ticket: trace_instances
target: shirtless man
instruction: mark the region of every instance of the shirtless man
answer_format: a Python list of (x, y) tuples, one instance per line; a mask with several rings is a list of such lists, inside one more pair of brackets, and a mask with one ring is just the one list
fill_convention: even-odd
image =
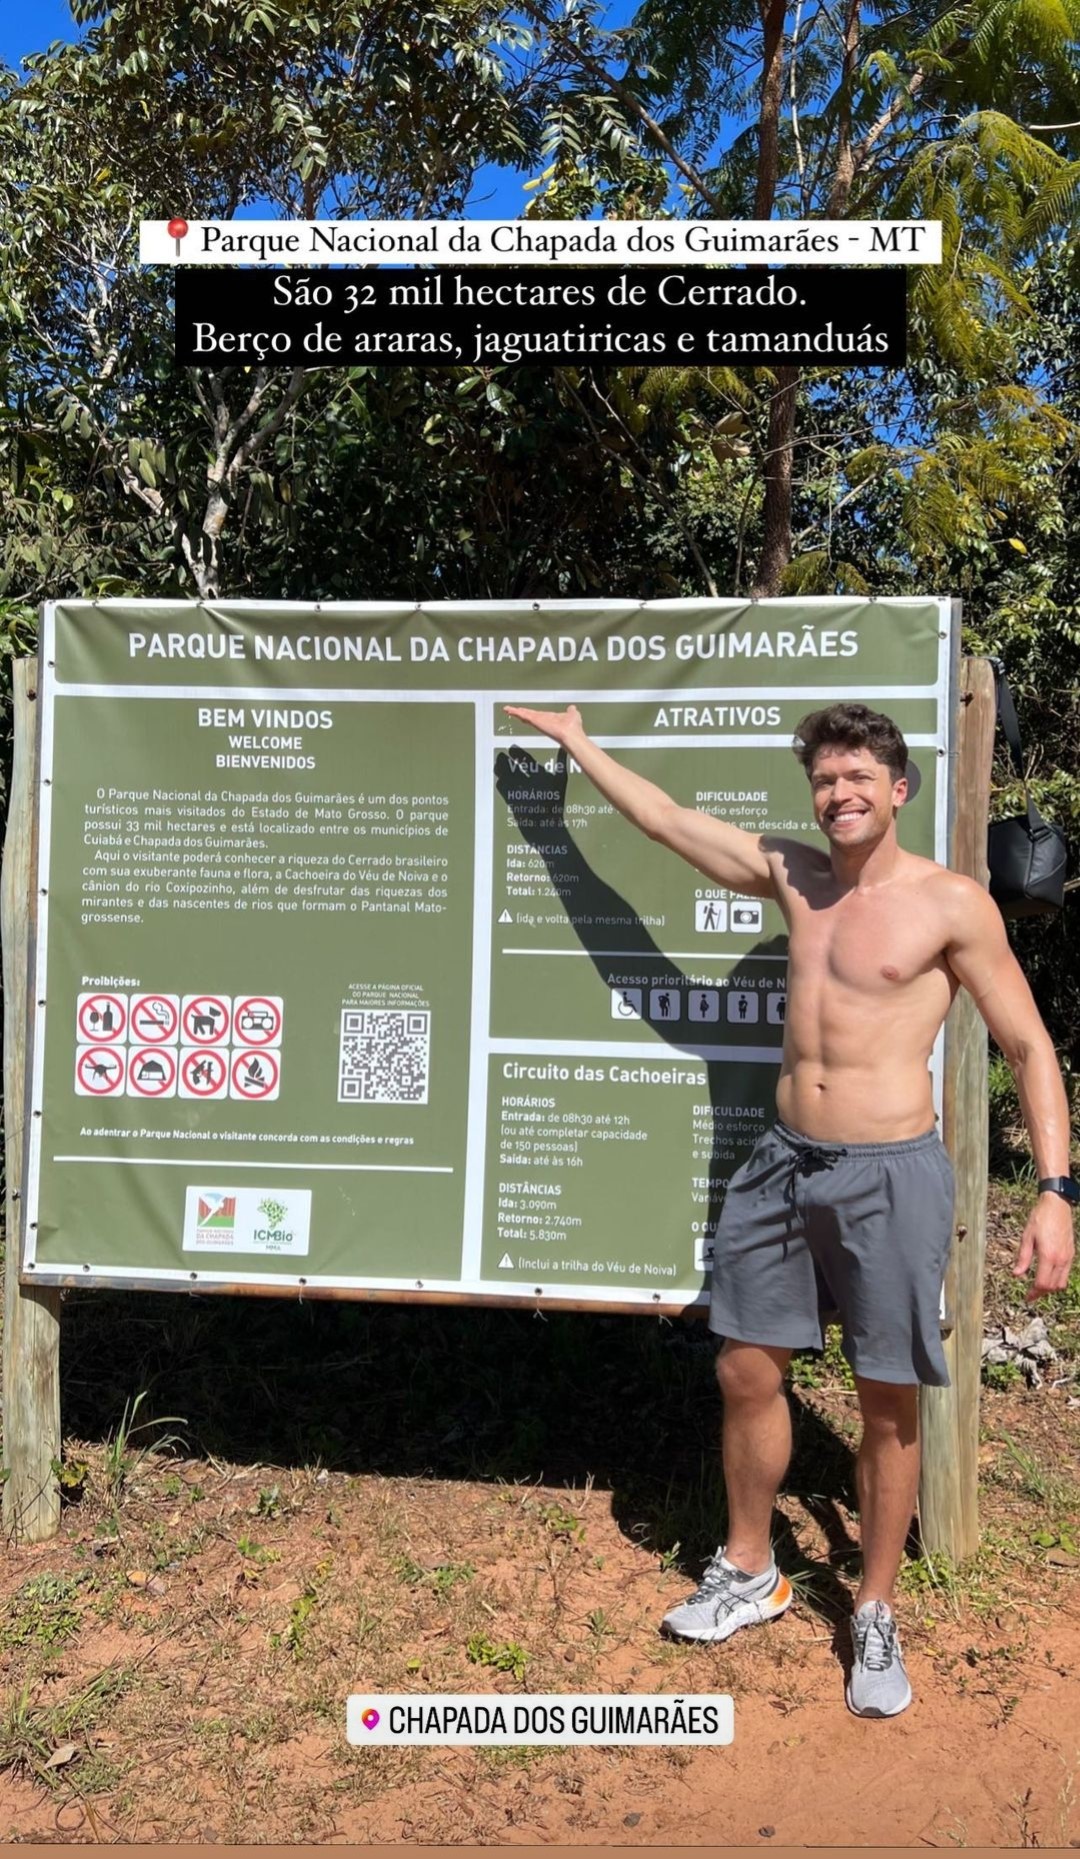
[(994, 903), (977, 883), (899, 847), (895, 821), (908, 792), (906, 744), (892, 720), (858, 703), (811, 713), (799, 726), (794, 748), (810, 780), (814, 816), (829, 849), (735, 827), (681, 805), (590, 742), (576, 707), (557, 714), (509, 706), (507, 712), (551, 736), (630, 822), (722, 886), (779, 903), (789, 928), (788, 996), (776, 1123), (730, 1182), (715, 1242), (710, 1328), (725, 1339), (718, 1357), (729, 1534), (695, 1592), (663, 1622), (677, 1636), (714, 1642), (787, 1611), (793, 1592), (772, 1558), (770, 1519), (792, 1446), (783, 1379), (793, 1350), (822, 1346), (818, 1283), (840, 1315), (864, 1422), (856, 1472), (864, 1565), (852, 1623), (853, 1666), (845, 1697), (854, 1713), (874, 1717), (894, 1716), (912, 1701), (891, 1609), (892, 1592), (915, 1504), (918, 1478), (918, 1384), (948, 1384), (939, 1331), (939, 1298), (952, 1232), (953, 1174), (936, 1132), (928, 1065), (934, 1041), (959, 986), (967, 987), (1014, 1074), (1038, 1169), (1040, 1192), (1014, 1262), (1017, 1277), (1036, 1267), (1029, 1299), (1064, 1288), (1073, 1256), (1067, 1101), (1055, 1055)]

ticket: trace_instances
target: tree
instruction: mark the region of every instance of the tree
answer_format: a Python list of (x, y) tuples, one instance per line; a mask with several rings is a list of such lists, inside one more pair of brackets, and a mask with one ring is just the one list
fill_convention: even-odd
[[(664, 155), (689, 212), (724, 217), (929, 217), (943, 222), (944, 263), (915, 272), (911, 345), (917, 363), (927, 358), (961, 374), (973, 393), (984, 389), (983, 418), (1001, 409), (1030, 307), (1016, 276), (1050, 235), (1076, 229), (1080, 166), (1068, 153), (1080, 31), (1079, 0), (975, 0), (963, 5), (920, 3), (903, 9), (846, 0), (840, 6), (760, 0), (723, 9), (693, 0), (674, 10), (646, 0), (629, 28), (608, 36), (623, 72), (599, 55), (589, 15), (574, 9), (562, 19), (545, 0), (528, 0), (527, 15), (544, 24), (566, 59), (617, 100), (653, 148)], [(806, 413), (822, 376), (782, 368), (758, 377), (765, 427), (755, 591), (766, 595), (790, 585), (799, 407)], [(999, 452), (1007, 451), (1024, 413), (1037, 425), (1044, 419), (1040, 395), (1034, 387), (1011, 399), (994, 435)], [(890, 446), (859, 456), (858, 471), (889, 469)], [(952, 476), (952, 459), (941, 457), (930, 474), (944, 483)]]
[(222, 590), (225, 527), (241, 504), (248, 515), (273, 492), (266, 460), (312, 381), (310, 369), (175, 371), (171, 364), (167, 276), (137, 266), (137, 220), (184, 211), (225, 218), (260, 197), (281, 213), (425, 217), (459, 212), (478, 162), (523, 157), (538, 126), (533, 98), (518, 95), (505, 60), (524, 34), (497, 5), (339, 4), (314, 8), (261, 0), (243, 14), (213, 1), (77, 0), (76, 17), (93, 23), (84, 41), (34, 58), (24, 85), (7, 76), (0, 91), (0, 209), (10, 234), (0, 252), (0, 313), (10, 332), (5, 413), (16, 493), (32, 493), (26, 467), (39, 465), (87, 519), (87, 504), (140, 509), (148, 537), (141, 554), (180, 557), (203, 598)]

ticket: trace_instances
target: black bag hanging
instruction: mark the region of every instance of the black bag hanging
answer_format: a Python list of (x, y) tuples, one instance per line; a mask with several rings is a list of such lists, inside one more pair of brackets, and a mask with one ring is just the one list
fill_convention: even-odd
[(1014, 768), (1024, 787), (1026, 812), (991, 824), (988, 839), (989, 891), (1006, 918), (1053, 914), (1063, 907), (1068, 853), (1066, 837), (1059, 827), (1044, 820), (1032, 800), (1025, 777), (1018, 723), (1012, 695), (1000, 660), (992, 659), (997, 694), (997, 716), (1006, 738)]

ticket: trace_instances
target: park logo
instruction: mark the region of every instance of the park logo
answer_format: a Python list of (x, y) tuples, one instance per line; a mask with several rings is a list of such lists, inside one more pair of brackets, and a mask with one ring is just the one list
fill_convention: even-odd
[(254, 1188), (225, 1188), (196, 1185), (187, 1187), (182, 1245), (184, 1251), (195, 1251), (307, 1256), (309, 1244), (311, 1194), (309, 1190)]
[(208, 1191), (198, 1195), (197, 1229), (199, 1233), (208, 1235), (205, 1243), (213, 1244), (216, 1235), (225, 1233), (232, 1234), (235, 1228), (236, 1202), (235, 1195)]

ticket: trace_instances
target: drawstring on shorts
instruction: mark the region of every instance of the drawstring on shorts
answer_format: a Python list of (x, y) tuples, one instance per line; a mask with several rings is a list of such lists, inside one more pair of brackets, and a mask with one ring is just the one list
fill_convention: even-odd
[(821, 1170), (833, 1168), (839, 1158), (847, 1155), (847, 1148), (837, 1147), (826, 1149), (812, 1144), (797, 1149), (792, 1173), (801, 1173), (805, 1175)]

